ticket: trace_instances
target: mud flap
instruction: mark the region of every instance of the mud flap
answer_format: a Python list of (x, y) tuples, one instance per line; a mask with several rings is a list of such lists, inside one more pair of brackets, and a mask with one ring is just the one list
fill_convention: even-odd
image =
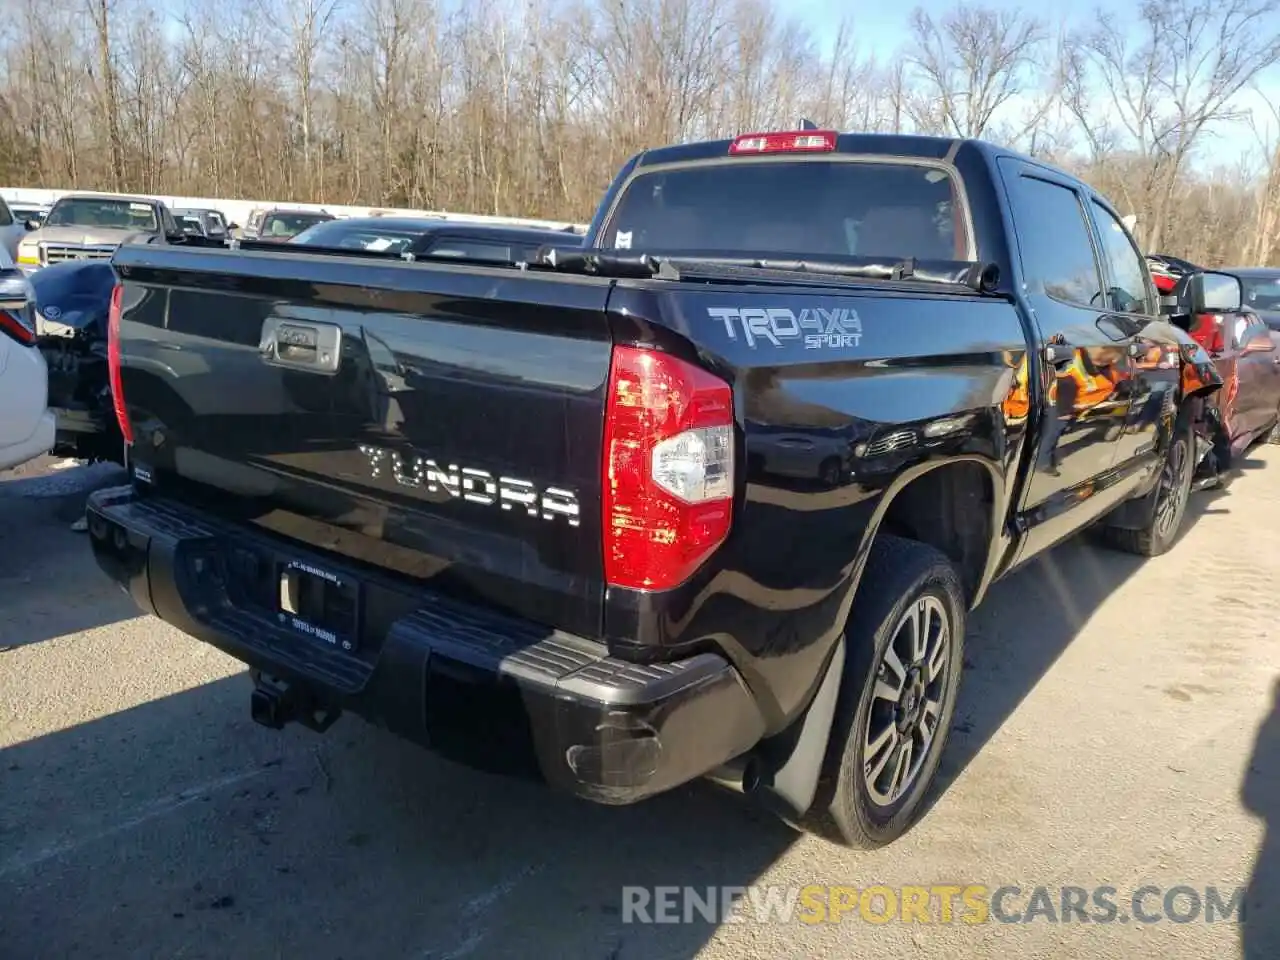
[(805, 712), (785, 731), (761, 743), (756, 752), (760, 762), (760, 778), (756, 793), (761, 804), (786, 821), (795, 824), (808, 812), (814, 801), (827, 747), (841, 685), (846, 657), (846, 640), (841, 636), (829, 659), (822, 682)]

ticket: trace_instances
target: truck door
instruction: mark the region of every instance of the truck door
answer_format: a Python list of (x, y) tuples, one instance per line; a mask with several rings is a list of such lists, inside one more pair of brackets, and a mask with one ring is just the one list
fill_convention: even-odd
[(1111, 480), (1119, 442), (1129, 418), (1135, 330), (1140, 327), (1109, 309), (1105, 293), (1101, 253), (1081, 191), (1072, 181), (1040, 166), (1011, 158), (1001, 158), (998, 165), (1008, 194), (1025, 298), (1034, 319), (1039, 389), (1031, 408), (1038, 414), (1022, 497), (1019, 523), (1025, 534), (1021, 559), (1064, 538), (1115, 504), (1123, 493)]
[(1280, 355), (1266, 322), (1255, 312), (1242, 312), (1226, 316), (1228, 349), (1236, 357), (1235, 418), (1235, 433), (1240, 436), (1257, 434), (1275, 422), (1280, 401)]
[(1118, 470), (1136, 469), (1149, 460), (1155, 450), (1161, 415), (1168, 409), (1166, 391), (1176, 391), (1179, 371), (1160, 362), (1164, 355), (1153, 332), (1167, 332), (1168, 322), (1159, 315), (1159, 300), (1144, 257), (1116, 213), (1095, 196), (1087, 203), (1096, 229), (1104, 279), (1104, 313), (1098, 322), (1130, 342), (1130, 350), (1125, 362), (1125, 378), (1120, 385), (1128, 403), (1128, 415), (1124, 427), (1117, 436), (1112, 465)]

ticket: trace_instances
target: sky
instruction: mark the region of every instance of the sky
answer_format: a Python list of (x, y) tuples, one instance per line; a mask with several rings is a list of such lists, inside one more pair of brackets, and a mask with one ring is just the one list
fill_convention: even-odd
[[(955, 0), (909, 0), (903, 3), (886, 3), (875, 0), (852, 4), (838, 0), (778, 0), (779, 7), (805, 23), (820, 43), (832, 41), (842, 17), (848, 17), (852, 23), (860, 53), (874, 52), (883, 59), (910, 40), (909, 22), (914, 9), (919, 5), (937, 20), (955, 6)], [(1246, 123), (1231, 123), (1216, 129), (1201, 162), (1235, 163), (1243, 154), (1261, 160), (1261, 150), (1256, 132)], [(1244, 91), (1238, 100), (1238, 108), (1252, 110), (1255, 117), (1270, 119), (1265, 97), (1280, 105), (1280, 65), (1258, 77), (1257, 86), (1261, 89)], [(1098, 4), (1093, 0), (1054, 0), (1052, 29), (1063, 23), (1070, 30), (1090, 24)], [(1046, 7), (1016, 0), (979, 0), (983, 6), (1027, 12), (1042, 11)], [(1120, 17), (1139, 6), (1136, 0), (1108, 5)], [(1276, 14), (1274, 30), (1280, 34), (1280, 14)], [(1271, 119), (1269, 128), (1274, 132), (1274, 123)]]

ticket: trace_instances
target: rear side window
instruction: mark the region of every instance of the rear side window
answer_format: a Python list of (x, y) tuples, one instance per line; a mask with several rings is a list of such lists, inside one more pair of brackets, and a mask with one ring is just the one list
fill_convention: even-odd
[(438, 241), (428, 249), (427, 255), (433, 257), (444, 257), (510, 263), (512, 258), (512, 248), (506, 245), (465, 240), (457, 240), (444, 238)]
[(839, 160), (743, 160), (660, 169), (638, 174), (625, 188), (606, 229), (601, 246), (640, 252), (683, 251), (795, 254), (805, 256), (852, 256), (894, 259), (971, 259), (959, 193), (948, 170), (936, 166), (843, 158)]
[(1025, 175), (1018, 175), (1008, 180), (1012, 211), (1023, 270), (1027, 281), (1033, 290), (1042, 285), (1045, 294), (1058, 300), (1101, 308), (1103, 306), (1099, 273), (1085, 212), (1076, 193), (1072, 190), (1049, 181)]

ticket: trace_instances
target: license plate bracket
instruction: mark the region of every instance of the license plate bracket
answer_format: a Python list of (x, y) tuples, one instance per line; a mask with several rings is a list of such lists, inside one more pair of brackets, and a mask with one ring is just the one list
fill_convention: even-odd
[(323, 569), (304, 561), (292, 560), (277, 564), (275, 581), (277, 589), (276, 603), (278, 619), (285, 626), (316, 641), (346, 652), (353, 652), (357, 649), (360, 599), (359, 584), (347, 576)]

